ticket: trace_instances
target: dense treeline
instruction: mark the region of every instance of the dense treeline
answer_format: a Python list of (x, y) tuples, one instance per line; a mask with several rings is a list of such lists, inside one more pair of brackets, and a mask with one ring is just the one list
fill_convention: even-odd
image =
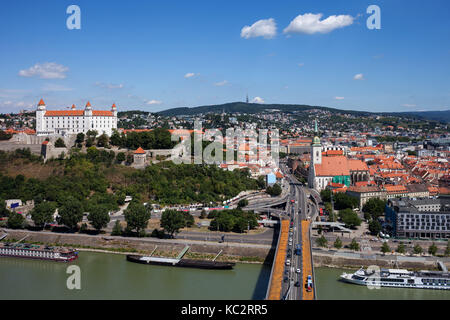
[[(18, 150), (14, 152), (0, 152), (0, 167), (4, 168), (19, 158), (25, 159), (30, 162), (34, 162), (38, 166), (50, 166), (62, 168), (61, 173), (52, 175), (45, 179), (27, 178), (23, 175), (9, 176), (0, 173), (0, 201), (8, 199), (34, 200), (36, 206), (42, 203), (50, 204), (38, 207), (35, 215), (39, 225), (49, 222), (49, 212), (57, 208), (69, 207), (65, 212), (71, 212), (79, 218), (80, 212), (94, 212), (101, 227), (105, 212), (117, 210), (124, 202), (125, 195), (130, 195), (135, 199), (142, 201), (157, 202), (161, 204), (217, 203), (234, 196), (244, 190), (260, 188), (258, 181), (251, 178), (248, 170), (225, 171), (215, 166), (197, 165), (176, 165), (171, 162), (163, 162), (149, 166), (144, 170), (137, 170), (114, 164), (114, 153), (106, 150), (101, 151), (91, 146), (85, 154), (74, 148), (67, 159), (57, 159), (44, 164), (41, 158), (34, 155), (28, 149)], [(73, 222), (68, 218), (68, 214), (64, 224), (74, 226)]]
[(257, 215), (252, 211), (243, 211), (240, 209), (236, 209), (232, 210), (227, 210), (209, 213), (208, 217), (213, 219), (210, 224), (210, 229), (215, 230), (227, 232), (233, 231), (234, 232), (242, 233), (247, 230), (255, 229), (258, 225), (257, 220)]
[(171, 162), (162, 162), (146, 167), (146, 170), (137, 170), (133, 172), (129, 178), (133, 183), (129, 186), (123, 189), (128, 194), (140, 194), (148, 197), (153, 201), (164, 204), (191, 203), (205, 203), (222, 201), (237, 195), (240, 191), (254, 189), (258, 189), (258, 185), (257, 181), (251, 178), (248, 170), (242, 170), (226, 171), (214, 166), (202, 165), (184, 164), (176, 165)]
[(147, 150), (150, 149), (170, 149), (174, 147), (178, 142), (171, 141), (171, 136), (170, 132), (166, 129), (161, 128), (157, 128), (151, 131), (137, 132), (128, 132), (127, 134), (121, 133), (121, 134), (116, 131), (113, 133), (109, 141), (111, 145), (117, 146), (121, 148), (136, 149), (140, 147)]

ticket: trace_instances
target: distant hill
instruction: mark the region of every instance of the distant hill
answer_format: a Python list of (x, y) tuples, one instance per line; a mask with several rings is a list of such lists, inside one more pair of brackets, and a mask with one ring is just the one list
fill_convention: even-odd
[(175, 108), (158, 112), (159, 115), (166, 116), (193, 115), (209, 113), (219, 113), (223, 112), (228, 113), (241, 113), (254, 114), (266, 110), (276, 109), (284, 112), (305, 111), (313, 109), (319, 109), (326, 110), (333, 113), (344, 114), (342, 113), (365, 116), (371, 115), (396, 116), (400, 116), (412, 118), (417, 118), (427, 120), (433, 120), (445, 122), (450, 122), (450, 110), (444, 111), (403, 112), (391, 113), (382, 112), (376, 113), (366, 111), (344, 110), (334, 108), (319, 106), (302, 105), (282, 104), (260, 104), (240, 102), (234, 102), (218, 105), (210, 105), (188, 108), (189, 107)]
[(314, 109), (321, 109), (337, 113), (366, 114), (370, 114), (370, 112), (347, 110), (342, 110), (320, 106), (301, 105), (281, 104), (262, 104), (239, 102), (234, 102), (218, 105), (209, 105), (190, 108), (185, 107), (181, 108), (174, 108), (158, 112), (158, 114), (165, 116), (192, 115), (203, 113), (219, 113), (223, 112), (230, 113), (244, 113), (251, 114), (258, 113), (264, 110), (268, 110), (275, 109), (286, 112), (303, 111)]
[(392, 113), (395, 115), (410, 116), (422, 119), (428, 120), (432, 120), (444, 122), (450, 122), (450, 110), (446, 110), (444, 111), (428, 111), (416, 112), (412, 112)]

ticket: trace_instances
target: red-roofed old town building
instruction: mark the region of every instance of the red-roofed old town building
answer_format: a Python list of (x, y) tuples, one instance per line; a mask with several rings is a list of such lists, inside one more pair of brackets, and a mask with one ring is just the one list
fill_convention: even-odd
[(46, 110), (46, 106), (43, 100), (41, 98), (36, 113), (36, 133), (38, 136), (42, 136), (58, 134), (62, 135), (71, 134), (86, 133), (90, 130), (95, 130), (100, 135), (104, 133), (111, 137), (113, 129), (117, 129), (117, 108), (115, 104), (113, 104), (110, 111), (92, 110), (92, 105), (88, 102), (84, 110), (76, 110), (75, 104), (68, 110)]
[[(311, 146), (311, 163), (308, 178), (308, 184), (310, 188), (313, 188), (319, 191), (324, 189), (332, 183), (344, 184), (347, 187), (357, 182), (370, 180), (369, 169), (366, 163), (357, 159), (349, 159), (345, 156), (332, 153), (328, 156), (329, 149), (327, 152), (322, 152), (322, 146), (319, 138), (317, 135), (317, 123), (316, 125), (316, 135)], [(345, 189), (339, 189), (342, 191)]]

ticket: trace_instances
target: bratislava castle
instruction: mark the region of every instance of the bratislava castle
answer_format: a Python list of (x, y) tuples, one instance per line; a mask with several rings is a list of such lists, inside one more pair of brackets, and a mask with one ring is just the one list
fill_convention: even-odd
[(104, 133), (111, 137), (113, 129), (117, 129), (117, 109), (114, 103), (110, 111), (93, 110), (90, 103), (88, 102), (84, 110), (77, 110), (74, 104), (72, 105), (71, 110), (46, 110), (46, 106), (43, 100), (41, 99), (38, 105), (36, 113), (36, 134), (39, 136), (58, 134), (62, 135), (71, 134), (86, 133), (90, 130), (96, 130), (100, 136)]

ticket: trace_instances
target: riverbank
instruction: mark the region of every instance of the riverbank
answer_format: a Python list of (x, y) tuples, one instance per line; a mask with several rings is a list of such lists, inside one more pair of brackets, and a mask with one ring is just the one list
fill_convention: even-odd
[(437, 261), (442, 261), (449, 270), (450, 268), (450, 257), (419, 256), (409, 256), (405, 255), (373, 253), (349, 251), (347, 250), (329, 250), (317, 248), (313, 248), (313, 259), (315, 268), (324, 267), (346, 269), (354, 269), (362, 266), (367, 267), (371, 265), (376, 265), (383, 268), (403, 268), (411, 270), (438, 270)]
[(182, 251), (185, 246), (190, 246), (189, 252), (184, 257), (192, 259), (201, 259), (212, 260), (221, 250), (222, 252), (216, 261), (267, 264), (272, 264), (273, 254), (274, 250), (268, 245), (264, 245), (226, 242), (222, 243), (207, 241), (172, 239), (144, 238), (134, 238), (94, 235), (57, 233), (49, 232), (21, 230), (13, 230), (7, 229), (8, 235), (3, 241), (17, 241), (22, 238), (27, 237), (22, 242), (55, 246), (73, 247), (81, 251), (87, 251), (126, 254), (150, 254), (152, 251), (154, 256), (175, 257)]

